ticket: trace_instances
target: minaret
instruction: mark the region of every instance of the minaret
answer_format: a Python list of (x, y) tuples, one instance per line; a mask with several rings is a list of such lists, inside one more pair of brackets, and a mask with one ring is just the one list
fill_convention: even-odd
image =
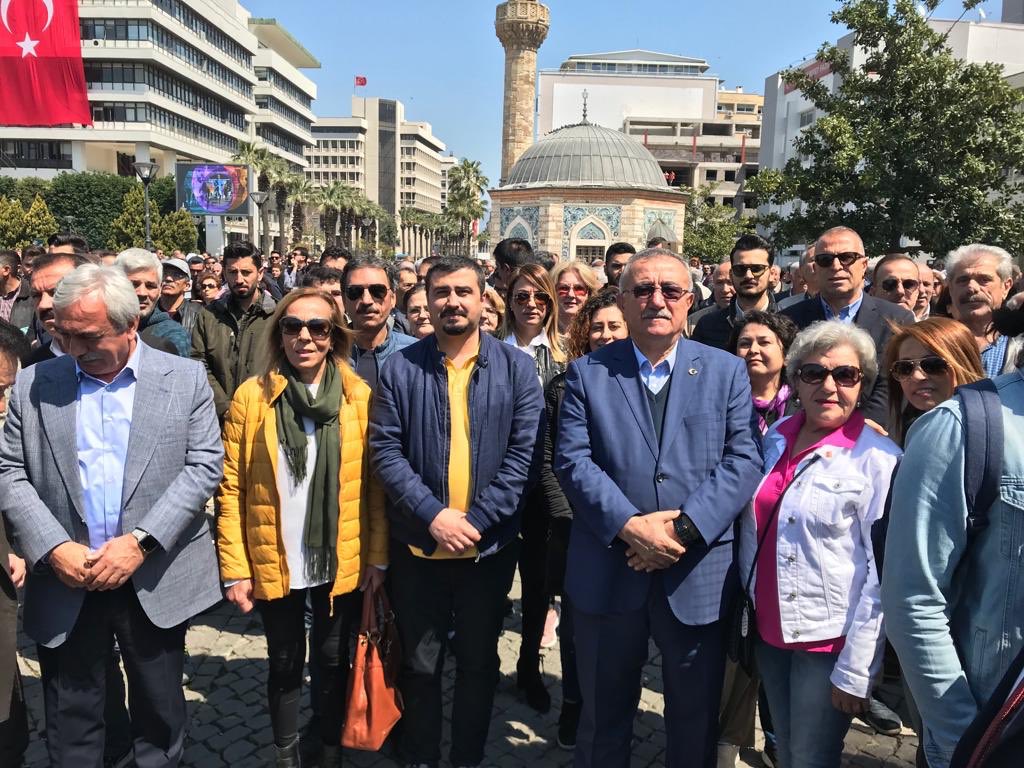
[(550, 24), (550, 12), (548, 7), (534, 0), (509, 0), (497, 6), (495, 22), (496, 33), (505, 50), (504, 102), (502, 144), (501, 184), (505, 183), (512, 165), (533, 142), (536, 93), (537, 51), (547, 35)]

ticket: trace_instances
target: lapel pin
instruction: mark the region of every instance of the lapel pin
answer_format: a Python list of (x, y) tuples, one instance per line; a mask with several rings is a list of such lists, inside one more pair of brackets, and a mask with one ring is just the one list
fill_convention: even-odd
[(688, 371), (689, 375), (694, 376), (698, 374), (698, 370), (694, 368), (690, 368)]

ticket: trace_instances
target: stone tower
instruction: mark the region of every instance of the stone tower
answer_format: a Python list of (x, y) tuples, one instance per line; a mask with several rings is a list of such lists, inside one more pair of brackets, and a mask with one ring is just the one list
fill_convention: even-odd
[(548, 7), (534, 0), (509, 0), (497, 6), (495, 22), (496, 33), (505, 50), (505, 61), (501, 183), (504, 183), (512, 166), (526, 148), (533, 144), (536, 91), (537, 51), (547, 35), (550, 24), (550, 12)]

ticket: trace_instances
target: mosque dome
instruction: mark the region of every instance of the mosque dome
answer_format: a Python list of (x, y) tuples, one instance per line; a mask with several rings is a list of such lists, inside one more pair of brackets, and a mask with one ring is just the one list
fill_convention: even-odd
[(582, 123), (561, 128), (551, 132), (529, 147), (512, 167), (502, 189), (575, 188), (638, 189), (666, 192), (675, 191), (667, 184), (662, 171), (653, 155), (639, 142), (618, 131), (589, 123), (585, 119)]

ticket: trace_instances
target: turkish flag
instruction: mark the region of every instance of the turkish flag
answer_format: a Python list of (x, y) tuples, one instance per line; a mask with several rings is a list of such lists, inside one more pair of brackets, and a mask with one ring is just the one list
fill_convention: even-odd
[(80, 27), (76, 0), (0, 0), (0, 125), (17, 126), (54, 126), (74, 123), (92, 125), (81, 52)]
[(354, 79), (354, 83), (356, 87), (363, 86), (367, 86), (367, 77), (360, 75), (356, 75)]

